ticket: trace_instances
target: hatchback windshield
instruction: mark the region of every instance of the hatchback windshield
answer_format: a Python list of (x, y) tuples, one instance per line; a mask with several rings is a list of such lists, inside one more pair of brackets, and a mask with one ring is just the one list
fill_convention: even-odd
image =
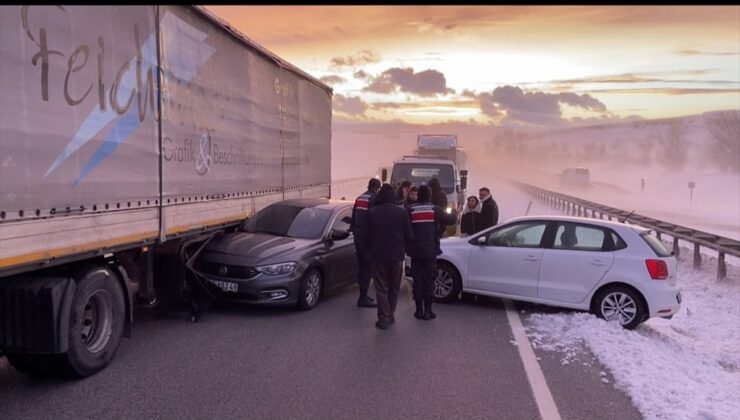
[(243, 231), (251, 233), (265, 233), (293, 238), (310, 239), (315, 239), (319, 238), (328, 220), (332, 213), (330, 210), (311, 207), (301, 207), (285, 205), (271, 205), (258, 212), (255, 216), (246, 221), (240, 228)]

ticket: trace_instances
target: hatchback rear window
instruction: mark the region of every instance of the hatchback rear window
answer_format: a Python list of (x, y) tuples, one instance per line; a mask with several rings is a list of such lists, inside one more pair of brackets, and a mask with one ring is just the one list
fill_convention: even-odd
[(669, 251), (668, 251), (663, 242), (656, 237), (650, 234), (650, 232), (645, 232), (640, 234), (640, 235), (650, 247), (654, 251), (658, 257), (668, 257), (673, 254)]

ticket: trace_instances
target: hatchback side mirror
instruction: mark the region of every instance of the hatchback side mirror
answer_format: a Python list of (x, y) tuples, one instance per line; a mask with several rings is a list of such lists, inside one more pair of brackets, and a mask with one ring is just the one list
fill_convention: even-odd
[(345, 231), (336, 229), (332, 229), (329, 236), (329, 240), (334, 241), (343, 240), (349, 238), (350, 234), (348, 231)]

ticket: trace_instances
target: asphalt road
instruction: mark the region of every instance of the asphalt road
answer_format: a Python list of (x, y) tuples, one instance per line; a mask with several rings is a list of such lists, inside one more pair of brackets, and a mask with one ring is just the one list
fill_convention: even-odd
[[(375, 309), (356, 308), (356, 286), (350, 286), (328, 297), (316, 309), (306, 312), (283, 308), (265, 308), (218, 303), (196, 325), (185, 321), (185, 312), (179, 313), (163, 307), (137, 313), (132, 339), (124, 339), (112, 364), (93, 377), (77, 381), (29, 377), (14, 370), (0, 357), (0, 415), (1, 419), (70, 418), (269, 418), (292, 419), (398, 418), (535, 419), (540, 415), (501, 300), (483, 298), (436, 306), (437, 320), (423, 321), (413, 318), (413, 304), (405, 281), (394, 325), (385, 331), (374, 328)], [(642, 418), (626, 396), (600, 380), (601, 367), (592, 359), (589, 367), (577, 362), (563, 367), (557, 353), (535, 351), (562, 419)]]

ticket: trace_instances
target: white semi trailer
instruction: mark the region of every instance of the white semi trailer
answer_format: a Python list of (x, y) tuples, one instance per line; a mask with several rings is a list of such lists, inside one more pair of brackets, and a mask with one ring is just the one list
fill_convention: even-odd
[(332, 89), (258, 45), (199, 6), (0, 6), (0, 253), (0, 350), (14, 367), (32, 373), (64, 372), (82, 378), (103, 369), (113, 358), (122, 336), (130, 334), (134, 302), (155, 299), (155, 272), (171, 276), (185, 271), (158, 268), (157, 263), (177, 254), (183, 241), (208, 232), (231, 227), (272, 202), (286, 198), (330, 197), (331, 120)]

